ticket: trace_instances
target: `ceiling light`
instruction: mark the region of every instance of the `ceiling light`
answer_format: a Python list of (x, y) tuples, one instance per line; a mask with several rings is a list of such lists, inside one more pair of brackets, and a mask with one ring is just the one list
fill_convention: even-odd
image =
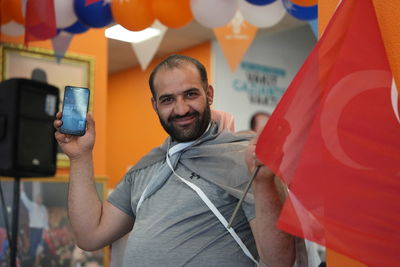
[(134, 43), (138, 43), (152, 38), (160, 35), (161, 33), (162, 32), (158, 29), (154, 28), (148, 28), (144, 30), (140, 31), (130, 31), (124, 28), (120, 25), (115, 25), (105, 30), (105, 36), (108, 38), (114, 39), (127, 42)]

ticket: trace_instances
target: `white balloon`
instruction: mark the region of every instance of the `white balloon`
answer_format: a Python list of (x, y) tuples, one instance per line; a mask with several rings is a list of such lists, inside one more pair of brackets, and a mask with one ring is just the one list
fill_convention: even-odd
[(270, 4), (265, 5), (261, 6), (251, 4), (244, 0), (239, 0), (239, 9), (246, 21), (255, 26), (260, 28), (264, 28), (271, 27), (275, 25), (282, 20), (286, 13), (284, 6), (281, 0), (278, 0)]
[(212, 28), (219, 27), (226, 25), (233, 17), (237, 9), (237, 0), (192, 0), (190, 1), (192, 13), (196, 21), (202, 25), (206, 27)]
[(11, 21), (10, 23), (4, 24), (0, 26), (1, 32), (2, 34), (15, 37), (23, 35), (25, 33), (25, 29), (23, 25), (20, 24), (15, 22), (16, 21)]
[(76, 17), (74, 9), (74, 1), (72, 0), (54, 0), (54, 5), (56, 21), (56, 27), (59, 28), (65, 28), (72, 25), (72, 24), (76, 22), (78, 18)]

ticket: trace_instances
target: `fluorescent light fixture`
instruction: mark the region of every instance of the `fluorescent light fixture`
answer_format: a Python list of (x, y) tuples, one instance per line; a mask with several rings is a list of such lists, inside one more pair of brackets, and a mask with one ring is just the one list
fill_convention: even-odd
[(118, 24), (106, 29), (105, 32), (105, 36), (108, 38), (114, 39), (127, 42), (134, 43), (139, 43), (143, 41), (147, 40), (160, 35), (161, 34), (161, 30), (154, 28), (148, 28), (144, 30), (140, 31), (130, 31)]

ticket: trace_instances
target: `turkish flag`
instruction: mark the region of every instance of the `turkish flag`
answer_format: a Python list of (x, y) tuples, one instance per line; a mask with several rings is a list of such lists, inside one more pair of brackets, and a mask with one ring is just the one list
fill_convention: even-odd
[(397, 266), (400, 261), (400, 127), (398, 91), (395, 87), (374, 9), (371, 0), (345, 0), (340, 4), (323, 35), (292, 82), (272, 115), (258, 140), (256, 151), (258, 157), (289, 185), (289, 195), (282, 211), (279, 223), (280, 228), (295, 235), (314, 241), (371, 266)]
[(25, 45), (32, 41), (44, 40), (49, 39), (53, 37), (57, 34), (55, 14), (54, 5), (54, 0), (27, 0), (26, 12), (25, 27)]

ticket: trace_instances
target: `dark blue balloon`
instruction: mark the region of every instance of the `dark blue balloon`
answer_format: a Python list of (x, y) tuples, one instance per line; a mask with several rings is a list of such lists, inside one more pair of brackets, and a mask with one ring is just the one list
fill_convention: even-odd
[(270, 4), (276, 1), (277, 0), (245, 0), (251, 4), (256, 5), (261, 5), (259, 6)]
[(79, 34), (87, 31), (88, 29), (89, 31), (89, 27), (85, 25), (78, 20), (75, 23), (68, 27), (63, 29), (62, 30), (69, 33), (75, 34)]
[(289, 14), (296, 18), (300, 20), (307, 20), (305, 21), (317, 19), (318, 15), (318, 5), (310, 6), (306, 7), (297, 5), (288, 0), (282, 0), (285, 8)]
[(104, 4), (104, 0), (96, 2), (87, 6), (85, 4), (85, 0), (74, 0), (74, 9), (77, 16), (80, 22), (90, 27), (99, 28), (105, 27), (113, 21), (113, 18), (111, 12), (110, 4)]

